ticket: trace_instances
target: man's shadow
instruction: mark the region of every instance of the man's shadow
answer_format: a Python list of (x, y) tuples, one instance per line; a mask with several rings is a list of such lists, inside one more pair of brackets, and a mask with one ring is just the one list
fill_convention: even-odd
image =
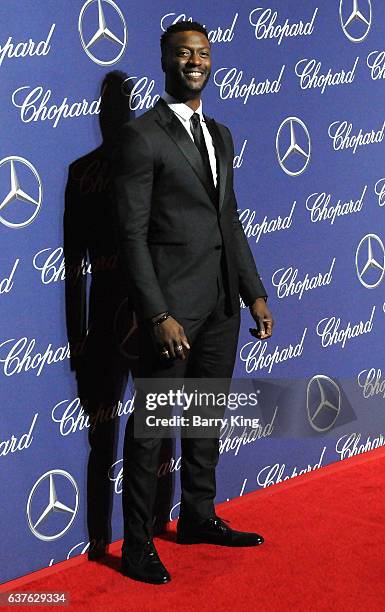
[[(111, 471), (116, 459), (119, 427), (118, 412), (125, 393), (130, 373), (135, 377), (138, 360), (138, 344), (136, 320), (132, 299), (119, 260), (113, 198), (110, 182), (113, 156), (121, 135), (123, 124), (135, 118), (129, 103), (130, 91), (126, 73), (114, 71), (105, 76), (101, 88), (100, 126), (102, 137), (102, 145), (70, 164), (65, 194), (64, 226), (65, 294), (67, 332), (71, 353), (70, 365), (76, 376), (78, 394), (84, 411), (90, 418), (88, 437), (90, 448), (87, 470), (87, 524), (90, 543), (89, 558), (98, 558), (103, 555), (106, 544), (111, 541), (111, 516), (114, 490)], [(173, 487), (171, 476), (160, 479), (155, 511), (156, 518), (155, 533), (161, 532), (168, 519)], [(167, 462), (173, 451), (172, 440), (165, 440), (161, 461)]]

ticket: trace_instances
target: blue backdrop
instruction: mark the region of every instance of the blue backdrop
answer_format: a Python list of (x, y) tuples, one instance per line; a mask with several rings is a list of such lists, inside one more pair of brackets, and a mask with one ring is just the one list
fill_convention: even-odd
[[(79, 191), (87, 200), (88, 212), (82, 220), (91, 227), (93, 198), (105, 188), (102, 169), (83, 158), (102, 144), (99, 120), (102, 81), (112, 69), (126, 72), (126, 111), (137, 116), (154, 104), (163, 89), (159, 47), (160, 33), (175, 21), (183, 18), (199, 20), (209, 29), (213, 59), (212, 78), (204, 93), (204, 112), (230, 127), (235, 140), (235, 185), (241, 221), (269, 296), (269, 304), (277, 323), (271, 340), (261, 343), (248, 333), (252, 321), (247, 308), (242, 310), (242, 324), (234, 376), (260, 393), (260, 428), (222, 431), (217, 502), (226, 500), (385, 444), (384, 411), (385, 381), (382, 372), (384, 353), (385, 186), (384, 139), (385, 16), (380, 0), (324, 0), (261, 0), (161, 3), (151, 0), (132, 2), (125, 0), (2, 0), (0, 7), (0, 241), (0, 377), (1, 417), (0, 440), (2, 539), (3, 549), (2, 582), (87, 551), (88, 545), (86, 506), (89, 421), (79, 399), (75, 375), (70, 369), (64, 298), (63, 223), (64, 199), (70, 164), (80, 159)], [(108, 475), (112, 490), (111, 540), (122, 538), (121, 493), (123, 431), (131, 406), (133, 387), (130, 377), (115, 419), (118, 435)], [(131, 329), (122, 307), (114, 319), (114, 329), (123, 360), (128, 354), (122, 342)], [(178, 472), (178, 446), (170, 459), (160, 464), (159, 479)], [(169, 516), (178, 516), (179, 483), (176, 478)], [(85, 262), (82, 275), (89, 281), (92, 273)]]

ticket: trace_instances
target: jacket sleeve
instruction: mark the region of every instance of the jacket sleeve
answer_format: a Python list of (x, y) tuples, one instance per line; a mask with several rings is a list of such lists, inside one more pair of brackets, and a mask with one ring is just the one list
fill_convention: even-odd
[(147, 241), (147, 236), (151, 209), (152, 191), (154, 175), (154, 158), (151, 144), (145, 134), (128, 124), (124, 128), (124, 136), (115, 151), (112, 168), (112, 187), (116, 216), (119, 248), (124, 271), (127, 275), (128, 281), (133, 293), (133, 302), (138, 318), (149, 318), (167, 310), (167, 305), (156, 276)]
[(234, 248), (238, 266), (239, 282), (240, 294), (246, 306), (250, 306), (256, 298), (262, 297), (267, 301), (267, 293), (260, 276), (257, 268), (249, 245), (239, 218), (237, 202), (233, 187), (233, 168), (232, 161), (234, 157), (234, 148), (233, 141), (230, 130), (226, 128), (230, 144), (231, 164), (231, 183), (233, 207), (232, 208), (232, 218), (234, 234)]

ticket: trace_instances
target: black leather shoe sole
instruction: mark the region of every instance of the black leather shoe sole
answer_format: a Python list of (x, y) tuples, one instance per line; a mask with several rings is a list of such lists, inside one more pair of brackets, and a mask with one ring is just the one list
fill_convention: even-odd
[(264, 541), (263, 537), (259, 536), (258, 540), (253, 541), (246, 538), (243, 538), (231, 540), (223, 538), (207, 537), (203, 536), (201, 537), (194, 535), (185, 534), (181, 533), (182, 534), (177, 534), (176, 542), (179, 544), (189, 545), (192, 544), (201, 544), (199, 543), (211, 544), (230, 547), (249, 547), (261, 545)]

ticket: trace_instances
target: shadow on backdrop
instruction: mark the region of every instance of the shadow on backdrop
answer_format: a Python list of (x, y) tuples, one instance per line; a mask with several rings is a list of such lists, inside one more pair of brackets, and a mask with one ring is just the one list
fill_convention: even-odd
[[(76, 376), (78, 394), (84, 411), (89, 417), (88, 439), (90, 448), (87, 470), (87, 524), (90, 543), (88, 558), (98, 559), (104, 556), (106, 544), (111, 541), (111, 516), (114, 491), (111, 470), (116, 460), (119, 426), (119, 414), (130, 374), (135, 377), (138, 360), (138, 340), (136, 319), (128, 286), (119, 261), (113, 202), (110, 186), (111, 162), (121, 134), (123, 124), (135, 118), (129, 104), (130, 91), (126, 74), (117, 70), (106, 74), (101, 87), (100, 126), (103, 144), (70, 164), (65, 194), (64, 226), (65, 296), (67, 333), (71, 351), (70, 367)], [(168, 520), (172, 491), (172, 476), (160, 480), (155, 509), (156, 520), (154, 528), (155, 533), (161, 532)], [(165, 440), (160, 461), (166, 462), (173, 452), (172, 440)]]

